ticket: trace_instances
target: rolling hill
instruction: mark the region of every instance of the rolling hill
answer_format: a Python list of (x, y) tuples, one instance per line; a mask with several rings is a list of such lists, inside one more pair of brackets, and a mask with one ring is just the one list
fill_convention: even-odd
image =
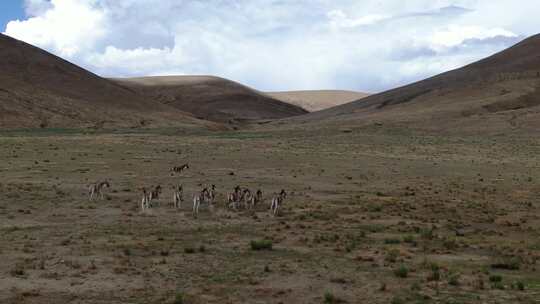
[(360, 92), (340, 90), (309, 90), (305, 91), (294, 91), (272, 92), (267, 92), (266, 94), (271, 97), (303, 108), (311, 112), (318, 111), (340, 105), (367, 97), (369, 94)]
[(244, 85), (222, 78), (211, 76), (157, 76), (155, 77), (127, 78), (110, 79), (118, 84), (149, 98), (183, 111), (191, 113), (197, 118), (217, 122), (236, 123), (256, 120), (277, 119), (300, 115), (308, 112), (297, 106), (289, 104), (265, 95)]
[(149, 126), (178, 125), (200, 125), (204, 124), (189, 115), (171, 107), (145, 99), (134, 92), (89, 72), (43, 50), (7, 36), (0, 34), (0, 128), (68, 127)]
[(374, 95), (352, 102), (290, 120), (292, 122), (333, 124), (354, 126), (385, 122), (410, 126), (416, 128), (439, 131), (495, 132), (506, 131), (510, 129), (529, 129), (540, 130), (540, 66), (540, 35), (535, 35), (503, 51), (484, 59), (455, 70), (444, 73), (422, 81)]

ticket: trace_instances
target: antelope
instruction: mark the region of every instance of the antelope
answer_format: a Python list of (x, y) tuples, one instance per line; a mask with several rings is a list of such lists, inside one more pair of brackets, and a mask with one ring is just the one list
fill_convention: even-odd
[(147, 191), (146, 188), (142, 188), (143, 194), (141, 202), (141, 210), (144, 211), (147, 209), (149, 209), (151, 204), (150, 192)]
[(176, 187), (173, 187), (174, 191), (173, 198), (173, 204), (174, 208), (178, 208), (179, 210), (181, 202), (183, 202), (183, 187), (184, 186), (180, 185)]
[(95, 196), (100, 199), (103, 199), (104, 196), (102, 191), (104, 187), (108, 188), (110, 187), (110, 183), (107, 181), (104, 181), (100, 182), (96, 182), (96, 183), (89, 186), (88, 189), (89, 195), (89, 199), (91, 202), (94, 198), (94, 196)]
[(209, 203), (212, 205), (213, 204), (216, 197), (216, 187), (213, 183), (211, 186), (211, 188), (209, 192)]
[(249, 189), (247, 189), (247, 188), (243, 190), (239, 201), (244, 204), (244, 207), (247, 208), (247, 206), (251, 203), (255, 204), (254, 203), (254, 197)]
[(157, 185), (153, 190), (149, 191), (148, 192), (146, 188), (141, 189), (143, 190), (143, 196), (141, 202), (141, 207), (142, 211), (143, 211), (152, 207), (152, 203), (154, 199), (158, 199), (162, 189), (160, 185)]
[(240, 186), (237, 185), (234, 189), (234, 192), (228, 194), (227, 199), (228, 197), (228, 207), (230, 208), (237, 209), (237, 207), (241, 197), (241, 190)]
[(283, 188), (280, 193), (278, 195), (274, 196), (271, 202), (271, 207), (270, 209), (274, 216), (278, 213), (278, 210), (283, 203), (284, 199), (286, 198), (287, 194)]
[(176, 173), (183, 173), (181, 172), (187, 169), (189, 169), (189, 164), (187, 163), (181, 166), (176, 166), (171, 169), (171, 171), (175, 172)]
[(245, 189), (242, 193), (242, 195), (240, 201), (241, 203), (242, 201), (245, 203), (246, 207), (253, 208), (254, 208), (256, 204), (262, 201), (262, 192), (259, 188), (254, 196), (251, 191), (249, 189)]
[(259, 189), (258, 189), (255, 195), (251, 195), (250, 200), (247, 202), (251, 204), (251, 208), (254, 208), (256, 204), (262, 202), (262, 196), (263, 194), (261, 190)]
[(206, 202), (210, 202), (210, 200), (209, 196), (210, 196), (209, 192), (207, 188), (205, 188), (197, 194), (194, 195), (193, 202), (193, 216), (196, 218), (198, 216), (200, 204)]
[(159, 199), (159, 195), (160, 195), (162, 191), (162, 187), (159, 185), (155, 187), (154, 190), (151, 191), (149, 197), (150, 195), (150, 202), (151, 204), (154, 199)]

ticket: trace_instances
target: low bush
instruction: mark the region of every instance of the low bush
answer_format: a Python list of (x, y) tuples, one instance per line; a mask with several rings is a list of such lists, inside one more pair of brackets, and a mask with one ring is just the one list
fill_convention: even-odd
[(263, 250), (272, 250), (272, 248), (273, 244), (271, 240), (254, 240), (250, 242), (251, 249), (256, 251)]
[(408, 273), (409, 271), (407, 267), (403, 265), (402, 265), (394, 270), (394, 274), (395, 276), (400, 278), (404, 278), (408, 277)]

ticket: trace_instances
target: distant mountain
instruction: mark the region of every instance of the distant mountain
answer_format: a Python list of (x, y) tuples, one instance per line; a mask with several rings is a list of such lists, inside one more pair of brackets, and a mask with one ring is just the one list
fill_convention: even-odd
[(268, 96), (238, 83), (222, 78), (210, 76), (163, 76), (161, 77), (146, 77), (138, 78), (110, 79), (114, 82), (148, 98), (153, 99), (182, 111), (188, 112), (201, 119), (217, 122), (236, 123), (256, 120), (277, 119), (284, 118), (307, 113), (307, 111), (297, 106), (286, 103)]
[(290, 122), (332, 123), (354, 125), (382, 122), (401, 123), (424, 129), (454, 131), (460, 130), (472, 132), (497, 131), (512, 129), (531, 129), (540, 130), (540, 35), (535, 35), (501, 52), (487, 58), (455, 70), (444, 73), (422, 81), (374, 95), (353, 102), (303, 116)]
[(200, 125), (201, 123), (189, 115), (171, 107), (142, 98), (135, 92), (85, 70), (45, 51), (7, 36), (0, 34), (0, 128), (65, 127), (149, 126), (168, 125)]
[(369, 96), (369, 94), (360, 92), (340, 90), (308, 90), (304, 91), (294, 91), (272, 92), (267, 92), (266, 94), (274, 98), (303, 108), (311, 112), (322, 110), (357, 100)]

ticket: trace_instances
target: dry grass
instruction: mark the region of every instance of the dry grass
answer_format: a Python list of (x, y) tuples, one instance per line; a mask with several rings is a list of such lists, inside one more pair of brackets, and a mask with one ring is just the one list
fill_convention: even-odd
[[(437, 137), (394, 130), (365, 128), (346, 133), (332, 130), (265, 131), (208, 133), (175, 135), (171, 132), (90, 134), (53, 132), (45, 133), (5, 133), (0, 136), (0, 231), (0, 303), (67, 303), (67, 299), (76, 299), (80, 303), (313, 303), (333, 302), (356, 303), (361, 300), (373, 303), (527, 303), (539, 298), (538, 261), (540, 257), (540, 207), (538, 200), (540, 172), (537, 168), (540, 143), (536, 137)], [(237, 185), (263, 189), (266, 200), (253, 211), (231, 211), (225, 208), (225, 194)], [(211, 211), (203, 207), (199, 219), (192, 219), (189, 203), (191, 194), (207, 184), (216, 184), (219, 192), (217, 206)], [(161, 205), (144, 214), (139, 211), (140, 187), (159, 184), (165, 188)], [(101, 178), (109, 178), (112, 185), (103, 201), (87, 202), (85, 186)], [(272, 217), (268, 211), (269, 198), (282, 187), (289, 193), (280, 217)], [(183, 183), (186, 190), (186, 201), (179, 212), (172, 208), (172, 184)], [(180, 176), (170, 176), (170, 167), (188, 161), (191, 168)], [(250, 241), (271, 240), (272, 250), (252, 250)]]

